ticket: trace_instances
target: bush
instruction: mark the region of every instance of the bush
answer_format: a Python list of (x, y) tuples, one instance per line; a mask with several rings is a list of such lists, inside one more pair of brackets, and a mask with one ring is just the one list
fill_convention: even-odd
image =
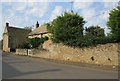
[(18, 46), (18, 48), (25, 49), (30, 49), (29, 43), (25, 43), (23, 44)]
[(45, 37), (39, 38), (35, 37), (37, 38), (29, 38), (27, 43), (23, 43), (25, 44), (19, 46), (18, 48), (28, 49), (32, 48), (36, 48), (41, 47), (42, 48), (43, 43), (49, 39), (46, 35)]
[(33, 49), (34, 48), (38, 48), (40, 46), (42, 48), (43, 43), (49, 39), (46, 35), (45, 37), (39, 38), (35, 37), (37, 38), (34, 38), (30, 39), (30, 43)]
[(64, 44), (67, 45), (75, 47), (82, 47), (95, 46), (98, 44), (101, 44), (112, 43), (116, 42), (115, 38), (107, 37), (95, 37), (97, 38), (85, 36), (83, 38), (74, 40), (71, 39), (71, 40), (65, 42)]

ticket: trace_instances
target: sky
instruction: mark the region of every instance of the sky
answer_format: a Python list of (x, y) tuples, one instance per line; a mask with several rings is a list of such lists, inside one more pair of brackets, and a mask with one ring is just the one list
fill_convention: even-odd
[(16, 26), (20, 28), (22, 28), (27, 27), (25, 26), (36, 28), (34, 27), (37, 21), (38, 21), (40, 25), (50, 22), (58, 16), (64, 13), (64, 11), (71, 11), (71, 9), (75, 12), (79, 14), (79, 15), (84, 17), (84, 19), (86, 22), (85, 27), (88, 27), (92, 25), (98, 25), (105, 29), (105, 33), (108, 33), (109, 31), (106, 25), (106, 23), (108, 20), (109, 16), (109, 12), (118, 5), (119, 0), (83, 0), (65, 0), (67, 1), (61, 0), (42, 0), (17, 0), (19, 1), (11, 0), (2, 0), (0, 3), (0, 23), (3, 23), (1, 24), (0, 25), (0, 40), (2, 39), (2, 35), (4, 31), (5, 25), (6, 21), (7, 22), (12, 26)]

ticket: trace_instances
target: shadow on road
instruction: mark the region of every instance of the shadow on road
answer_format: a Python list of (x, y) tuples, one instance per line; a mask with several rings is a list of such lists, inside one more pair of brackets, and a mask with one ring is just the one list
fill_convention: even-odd
[(50, 69), (38, 71), (22, 72), (21, 72), (18, 70), (14, 68), (10, 65), (7, 63), (3, 62), (2, 71), (2, 79), (6, 79), (11, 78), (18, 76), (22, 76), (27, 75), (40, 73), (51, 72), (57, 71), (61, 71), (61, 69)]

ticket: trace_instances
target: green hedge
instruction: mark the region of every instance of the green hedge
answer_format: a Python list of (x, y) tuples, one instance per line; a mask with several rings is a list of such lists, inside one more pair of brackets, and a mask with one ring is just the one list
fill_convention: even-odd
[(116, 42), (116, 38), (106, 37), (95, 37), (97, 38), (91, 37), (84, 37), (80, 39), (71, 39), (68, 41), (67, 41), (64, 43), (63, 44), (75, 47), (82, 47), (95, 46), (98, 44), (102, 44), (111, 43), (115, 43)]

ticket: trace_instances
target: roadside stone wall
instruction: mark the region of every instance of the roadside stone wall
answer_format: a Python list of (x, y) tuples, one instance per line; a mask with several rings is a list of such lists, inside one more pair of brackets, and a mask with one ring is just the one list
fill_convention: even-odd
[[(75, 62), (79, 62), (93, 64), (103, 65), (107, 65), (118, 66), (118, 56), (120, 56), (120, 48), (119, 50), (120, 45), (117, 43), (108, 43), (110, 44), (98, 45), (96, 47), (92, 47), (78, 48), (73, 48), (65, 45), (59, 44), (50, 44), (49, 47), (46, 47), (47, 50), (33, 49), (32, 48), (30, 54), (28, 54), (29, 56), (36, 57), (51, 59), (57, 60), (61, 60)], [(28, 51), (25, 49), (16, 49), (16, 54), (23, 55), (27, 55)]]
[(35, 50), (37, 51), (34, 50), (34, 54), (30, 56), (45, 58), (53, 59), (58, 60), (62, 60), (75, 62), (79, 62), (92, 64), (105, 65), (113, 65), (118, 66), (118, 45), (120, 44), (114, 43), (115, 44), (111, 43), (110, 44), (98, 45), (96, 47), (92, 47), (78, 48), (74, 48), (60, 44), (51, 44), (47, 49), (50, 51), (39, 51)]
[(16, 55), (28, 55), (28, 53), (27, 49), (16, 49)]

